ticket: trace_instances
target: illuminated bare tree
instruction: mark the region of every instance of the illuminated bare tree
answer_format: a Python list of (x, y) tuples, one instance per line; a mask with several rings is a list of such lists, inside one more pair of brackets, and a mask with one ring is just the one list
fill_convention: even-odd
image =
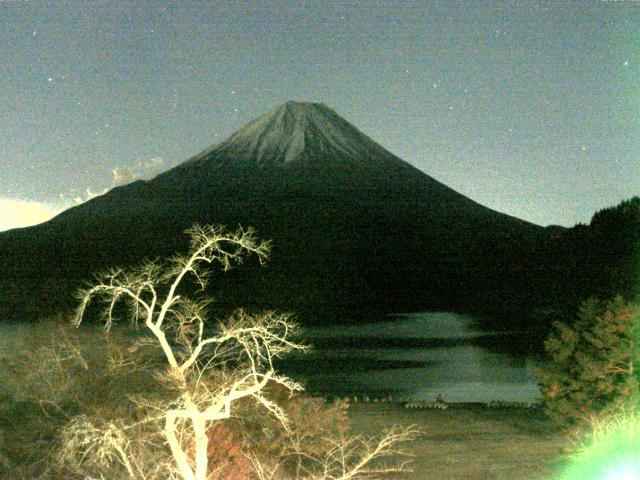
[[(112, 270), (97, 277), (98, 283), (80, 292), (81, 303), (76, 313), (76, 324), (80, 325), (91, 300), (97, 297), (105, 301), (107, 306), (103, 313), (106, 330), (110, 329), (114, 321), (114, 309), (121, 300), (129, 305), (129, 320), (134, 323), (142, 321), (158, 342), (169, 366), (166, 381), (174, 382), (180, 392), (180, 399), (165, 411), (164, 434), (181, 476), (186, 480), (205, 480), (208, 470), (207, 450), (208, 446), (207, 424), (231, 417), (233, 402), (245, 397), (252, 397), (273, 414), (287, 427), (286, 414), (262, 393), (268, 382), (276, 382), (292, 391), (301, 390), (301, 386), (274, 371), (272, 360), (283, 353), (304, 347), (290, 339), (296, 328), (286, 316), (270, 313), (254, 316), (238, 310), (227, 322), (219, 324), (215, 334), (209, 337), (204, 336), (206, 302), (194, 301), (179, 295), (178, 288), (187, 275), (193, 276), (202, 287), (206, 285), (209, 264), (219, 263), (225, 271), (241, 262), (247, 253), (255, 254), (262, 263), (268, 258), (269, 243), (257, 240), (253, 231), (240, 229), (231, 233), (220, 227), (195, 226), (187, 232), (192, 236), (189, 256), (174, 256), (166, 266), (150, 261), (130, 272), (119, 269)], [(223, 381), (214, 386), (208, 380), (206, 373), (214, 367), (221, 367), (220, 363), (235, 365)], [(179, 435), (180, 428), (186, 421), (192, 429), (194, 442), (193, 462)], [(206, 357), (209, 363), (198, 363)], [(161, 298), (164, 287), (166, 294)]]
[[(230, 418), (238, 400), (251, 398), (273, 415), (286, 431), (289, 427), (287, 413), (265, 393), (267, 385), (277, 384), (292, 393), (303, 389), (300, 385), (275, 371), (272, 360), (286, 353), (307, 348), (294, 340), (297, 328), (287, 315), (268, 312), (256, 316), (239, 309), (214, 329), (205, 331), (207, 302), (190, 300), (180, 292), (180, 286), (188, 276), (205, 289), (211, 264), (218, 264), (226, 271), (239, 263), (248, 255), (255, 255), (262, 264), (267, 260), (270, 249), (269, 242), (257, 240), (253, 229), (239, 229), (231, 233), (222, 227), (195, 226), (186, 232), (192, 237), (189, 254), (173, 256), (168, 262), (149, 261), (132, 270), (114, 269), (98, 276), (96, 282), (79, 292), (80, 304), (74, 318), (78, 327), (87, 314), (87, 310), (92, 300), (101, 300), (105, 306), (101, 313), (106, 330), (110, 330), (121, 311), (119, 305), (126, 305), (128, 320), (134, 324), (143, 323), (160, 347), (169, 368), (157, 379), (177, 392), (177, 398), (166, 404), (153, 404), (140, 399), (134, 400), (158, 413), (137, 423), (160, 421), (163, 436), (171, 454), (170, 465), (163, 459), (164, 477), (186, 480), (205, 480), (211, 478), (208, 456), (209, 442), (208, 428), (215, 422)], [(115, 422), (107, 422), (101, 427), (81, 416), (65, 430), (66, 458), (85, 463), (90, 457), (93, 464), (116, 464), (131, 478), (157, 478), (158, 464), (151, 474), (135, 456), (133, 443), (127, 439), (126, 431), (133, 426), (119, 425)], [(331, 448), (327, 463), (335, 470), (337, 458), (356, 459), (354, 465), (343, 465), (343, 474), (326, 478), (352, 478), (357, 473), (364, 473), (363, 465), (387, 452), (395, 443), (408, 438), (409, 433), (390, 432), (378, 445), (363, 444), (362, 455), (354, 455), (354, 443), (349, 441)]]

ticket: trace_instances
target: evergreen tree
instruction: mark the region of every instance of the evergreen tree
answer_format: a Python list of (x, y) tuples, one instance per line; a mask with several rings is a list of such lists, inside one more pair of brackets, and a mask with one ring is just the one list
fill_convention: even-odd
[(576, 321), (572, 324), (555, 322), (553, 331), (545, 342), (545, 348), (551, 358), (550, 366), (542, 370), (542, 391), (545, 411), (550, 418), (561, 427), (581, 426), (587, 421), (618, 407), (640, 399), (640, 312), (637, 306), (631, 305), (619, 296), (609, 301), (592, 298), (582, 303)]

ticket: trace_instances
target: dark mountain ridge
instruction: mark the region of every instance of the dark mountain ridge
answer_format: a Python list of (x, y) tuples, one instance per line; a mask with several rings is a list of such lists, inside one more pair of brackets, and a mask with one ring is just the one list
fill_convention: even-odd
[[(245, 125), (226, 140), (211, 147), (149, 181), (136, 181), (64, 212), (43, 225), (0, 233), (0, 279), (0, 314), (16, 316), (66, 307), (77, 282), (108, 266), (132, 264), (146, 257), (165, 256), (186, 248), (187, 240), (181, 233), (194, 222), (254, 226), (262, 237), (274, 240), (273, 260), (265, 270), (247, 266), (218, 283), (216, 298), (229, 304), (269, 306), (307, 312), (313, 315), (345, 309), (355, 311), (431, 308), (465, 309), (488, 295), (512, 273), (478, 261), (485, 251), (492, 251), (499, 242), (544, 239), (550, 235), (546, 229), (485, 207), (460, 194), (396, 157), (323, 104), (289, 102)], [(524, 292), (530, 279), (522, 275), (514, 280)]]

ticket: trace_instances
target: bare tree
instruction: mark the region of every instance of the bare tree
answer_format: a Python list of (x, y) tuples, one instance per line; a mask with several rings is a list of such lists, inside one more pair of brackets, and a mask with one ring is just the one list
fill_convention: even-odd
[[(411, 471), (410, 453), (404, 446), (407, 442), (415, 439), (421, 432), (417, 427), (412, 425), (406, 428), (395, 426), (391, 427), (380, 435), (367, 438), (357, 436), (353, 437), (343, 436), (336, 438), (327, 437), (320, 439), (321, 448), (319, 452), (298, 448), (293, 450), (294, 454), (300, 457), (299, 468), (296, 476), (309, 480), (348, 480), (357, 479), (361, 480), (379, 478), (394, 474), (406, 473)], [(260, 480), (276, 480), (282, 478), (280, 469), (283, 458), (279, 458), (270, 465), (266, 465), (253, 456), (251, 460)]]
[[(128, 307), (128, 320), (134, 324), (143, 323), (160, 347), (168, 367), (157, 380), (177, 391), (176, 399), (167, 404), (154, 404), (143, 399), (134, 400), (156, 412), (137, 423), (160, 421), (163, 437), (170, 450), (172, 465), (164, 465), (165, 478), (179, 478), (183, 480), (204, 480), (211, 478), (208, 463), (209, 436), (207, 431), (211, 424), (231, 417), (238, 400), (251, 398), (276, 418), (286, 431), (289, 427), (287, 413), (265, 393), (267, 385), (277, 384), (291, 393), (302, 390), (302, 386), (274, 370), (273, 360), (286, 353), (307, 348), (294, 339), (298, 328), (287, 315), (268, 312), (256, 316), (239, 309), (224, 322), (220, 322), (209, 336), (205, 335), (206, 302), (189, 299), (180, 292), (180, 286), (187, 276), (193, 278), (202, 288), (206, 287), (210, 265), (218, 263), (225, 271), (242, 262), (247, 255), (255, 255), (262, 264), (268, 259), (271, 244), (257, 239), (253, 230), (240, 228), (234, 232), (218, 227), (196, 225), (186, 232), (192, 237), (189, 254), (173, 256), (168, 262), (149, 261), (132, 270), (114, 269), (97, 276), (97, 282), (79, 292), (80, 304), (74, 318), (78, 327), (86, 316), (89, 303), (95, 299), (104, 302), (105, 308), (101, 312), (106, 330), (110, 330), (117, 318), (118, 304), (123, 303)], [(80, 416), (65, 429), (66, 453), (79, 462), (118, 463), (130, 478), (157, 478), (134, 457), (134, 448), (125, 433), (134, 426), (107, 422), (100, 427)], [(325, 461), (328, 473), (324, 478), (347, 479), (366, 472), (363, 466), (383, 454), (390, 453), (393, 445), (410, 437), (414, 432), (392, 431), (376, 445), (364, 442), (360, 446), (363, 454), (356, 454), (355, 441), (350, 440), (331, 448)], [(339, 475), (329, 474), (338, 467), (343, 473)], [(338, 457), (344, 462), (340, 465), (336, 464)], [(346, 465), (345, 459), (354, 464)]]

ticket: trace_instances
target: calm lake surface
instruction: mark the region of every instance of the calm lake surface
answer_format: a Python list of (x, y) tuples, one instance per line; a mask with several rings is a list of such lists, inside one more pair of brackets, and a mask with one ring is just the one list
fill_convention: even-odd
[(434, 400), (439, 395), (449, 402), (536, 401), (541, 397), (534, 369), (542, 364), (540, 359), (526, 353), (527, 332), (488, 332), (475, 328), (472, 317), (451, 313), (426, 312), (393, 315), (381, 322), (355, 325), (305, 328), (304, 340), (315, 348), (312, 352), (302, 355), (294, 355), (282, 363), (281, 368), (292, 377), (303, 381), (310, 392), (328, 395), (367, 395), (371, 398), (392, 395), (396, 398), (419, 400)]
[[(439, 393), (447, 402), (536, 401), (541, 397), (534, 368), (543, 364), (540, 359), (525, 353), (528, 340), (527, 332), (487, 332), (475, 327), (473, 317), (450, 313), (425, 312), (393, 315), (372, 323), (308, 327), (304, 331), (304, 341), (314, 347), (310, 353), (293, 355), (279, 364), (278, 368), (295, 379), (303, 382), (311, 393), (333, 396), (360, 395), (372, 398), (392, 395), (395, 399), (416, 400), (434, 400)], [(0, 324), (0, 358), (21, 349), (25, 335), (29, 335), (34, 325)]]

